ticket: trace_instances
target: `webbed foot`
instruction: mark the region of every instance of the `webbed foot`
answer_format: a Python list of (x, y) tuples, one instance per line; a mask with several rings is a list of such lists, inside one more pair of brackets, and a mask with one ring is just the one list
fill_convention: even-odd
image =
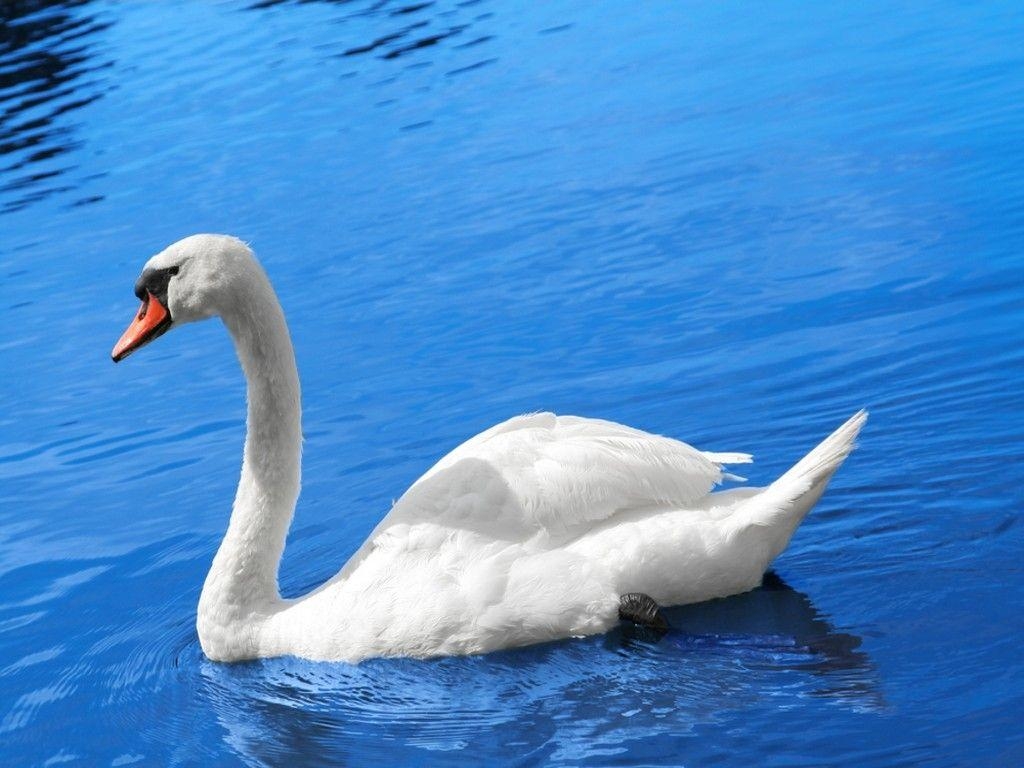
[(620, 621), (626, 621), (661, 634), (668, 632), (670, 626), (660, 610), (659, 606), (653, 598), (643, 593), (628, 593), (621, 596), (618, 613)]

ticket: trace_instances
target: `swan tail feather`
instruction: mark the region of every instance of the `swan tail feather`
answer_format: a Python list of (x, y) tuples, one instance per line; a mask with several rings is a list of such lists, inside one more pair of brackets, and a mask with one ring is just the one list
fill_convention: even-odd
[(854, 448), (856, 439), (868, 416), (867, 410), (861, 409), (762, 492), (742, 503), (731, 517), (734, 532), (756, 527), (775, 527), (779, 532), (776, 555), (785, 547), (795, 529), (821, 496), (832, 476)]
[(868, 417), (867, 411), (862, 409), (844, 423), (778, 479), (775, 484), (796, 483), (807, 481), (812, 485), (828, 480), (855, 447), (855, 440)]

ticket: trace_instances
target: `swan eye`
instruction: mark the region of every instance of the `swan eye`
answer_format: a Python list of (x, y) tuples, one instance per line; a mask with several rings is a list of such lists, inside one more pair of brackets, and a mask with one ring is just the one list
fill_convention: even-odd
[(135, 285), (135, 294), (142, 300), (148, 292), (157, 297), (166, 305), (168, 285), (171, 277), (179, 273), (180, 265), (161, 269), (145, 269)]

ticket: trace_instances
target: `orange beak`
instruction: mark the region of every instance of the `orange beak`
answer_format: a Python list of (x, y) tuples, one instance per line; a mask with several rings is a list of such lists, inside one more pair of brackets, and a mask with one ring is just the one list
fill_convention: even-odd
[(115, 363), (123, 359), (133, 352), (164, 333), (170, 327), (171, 321), (170, 314), (166, 307), (151, 293), (148, 292), (136, 316), (115, 345), (111, 354), (112, 358)]

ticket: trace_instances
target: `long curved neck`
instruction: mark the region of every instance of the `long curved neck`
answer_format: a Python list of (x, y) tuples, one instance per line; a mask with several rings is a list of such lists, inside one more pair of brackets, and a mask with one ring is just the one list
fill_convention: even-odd
[(254, 264), (238, 303), (221, 315), (233, 339), (247, 382), (247, 430), (242, 468), (228, 529), (207, 577), (200, 600), (198, 626), (203, 648), (219, 634), (216, 629), (272, 612), (279, 601), (277, 572), (300, 487), (301, 439), (300, 387), (293, 349), (281, 306), (262, 269)]

